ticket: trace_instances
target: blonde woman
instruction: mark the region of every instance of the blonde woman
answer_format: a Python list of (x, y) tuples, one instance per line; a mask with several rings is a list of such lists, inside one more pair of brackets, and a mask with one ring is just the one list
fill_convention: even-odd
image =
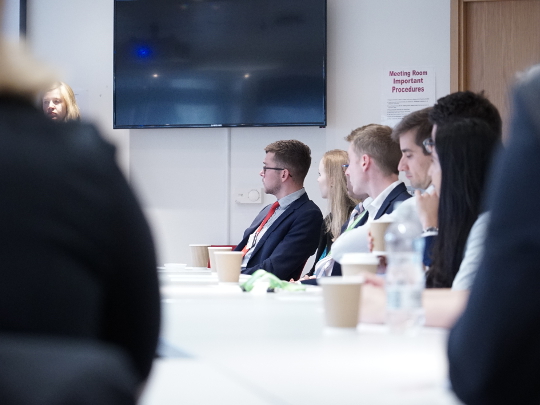
[(80, 121), (80, 113), (79, 108), (77, 105), (74, 93), (71, 87), (65, 83), (61, 82), (55, 82), (43, 96), (42, 101), (42, 108), (47, 117), (55, 121), (61, 122), (74, 121), (72, 120)]
[(328, 199), (328, 214), (325, 218), (322, 228), (314, 265), (307, 276), (313, 276), (315, 269), (315, 264), (326, 256), (329, 252), (333, 242), (340, 234), (342, 226), (346, 223), (353, 208), (357, 205), (358, 201), (351, 198), (348, 193), (346, 177), (342, 166), (348, 164), (347, 151), (335, 149), (325, 153), (319, 164), (319, 173), (318, 182), (322, 198)]

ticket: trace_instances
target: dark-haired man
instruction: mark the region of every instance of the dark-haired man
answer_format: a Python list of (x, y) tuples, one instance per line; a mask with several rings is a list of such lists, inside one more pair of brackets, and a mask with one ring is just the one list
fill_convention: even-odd
[[(429, 119), (433, 126), (432, 133), (432, 143), (436, 135), (437, 128), (464, 118), (475, 118), (484, 121), (500, 138), (502, 131), (502, 120), (497, 109), (482, 93), (478, 94), (470, 91), (452, 93), (439, 99), (429, 112)], [(479, 263), (482, 257), (485, 234), (489, 221), (489, 213), (481, 213), (469, 233), (467, 245), (459, 270), (454, 279), (452, 285), (452, 289), (468, 290), (471, 286), (477, 271)], [(438, 230), (438, 214), (439, 196), (438, 191), (432, 194), (426, 193), (417, 196), (416, 201), (420, 209), (420, 219), (425, 230)], [(426, 240), (426, 258), (425, 263), (429, 266), (432, 246), (435, 242), (433, 236)]]
[(416, 189), (426, 190), (431, 183), (431, 179), (428, 173), (432, 160), (431, 156), (426, 150), (423, 145), (425, 139), (430, 138), (432, 129), (432, 125), (429, 121), (429, 114), (431, 107), (413, 112), (404, 117), (400, 123), (395, 127), (392, 133), (392, 138), (395, 142), (399, 143), (402, 154), (398, 167), (398, 171), (403, 171), (410, 182), (412, 187)]
[(311, 152), (308, 146), (297, 140), (276, 141), (265, 148), (266, 154), (260, 174), (266, 193), (274, 195), (278, 199), (275, 203), (264, 208), (245, 232), (242, 240), (234, 250), (245, 252), (242, 264), (242, 273), (250, 274), (259, 269), (263, 269), (284, 280), (298, 279), (308, 258), (314, 253), (318, 245), (319, 235), (323, 220), (322, 213), (315, 203), (309, 199), (303, 187), (303, 183), (311, 164)]
[(481, 93), (476, 93), (469, 91), (462, 91), (450, 94), (437, 100), (437, 102), (429, 112), (429, 119), (433, 126), (432, 133), (435, 133), (437, 126), (443, 125), (461, 118), (477, 118), (484, 121), (500, 136), (502, 133), (502, 121), (499, 113), (496, 107)]

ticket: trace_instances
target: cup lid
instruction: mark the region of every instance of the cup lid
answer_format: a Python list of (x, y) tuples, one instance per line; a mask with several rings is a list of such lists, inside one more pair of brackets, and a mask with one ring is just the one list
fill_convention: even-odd
[(381, 218), (371, 221), (371, 223), (393, 223), (394, 221), (393, 217), (392, 217), (388, 215), (383, 215)]
[(365, 282), (365, 278), (360, 275), (356, 276), (351, 276), (347, 277), (339, 276), (331, 276), (319, 278), (317, 281), (318, 284), (323, 285), (353, 285), (362, 284)]
[(379, 264), (379, 260), (375, 254), (371, 253), (345, 253), (339, 262), (341, 264), (372, 264), (377, 265)]

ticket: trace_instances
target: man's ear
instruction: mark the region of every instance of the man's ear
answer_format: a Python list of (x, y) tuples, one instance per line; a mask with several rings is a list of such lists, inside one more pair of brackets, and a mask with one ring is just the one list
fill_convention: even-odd
[(361, 158), (361, 162), (360, 163), (363, 171), (366, 172), (370, 167), (372, 163), (371, 158), (369, 155), (365, 154), (363, 154)]
[(287, 180), (287, 179), (292, 177), (288, 169), (284, 169), (281, 173), (281, 180), (282, 182)]

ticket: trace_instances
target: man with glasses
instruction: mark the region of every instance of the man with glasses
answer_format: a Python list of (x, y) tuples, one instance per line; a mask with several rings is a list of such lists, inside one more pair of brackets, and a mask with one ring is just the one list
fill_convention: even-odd
[(266, 193), (274, 195), (277, 199), (275, 203), (264, 208), (245, 232), (242, 240), (234, 250), (243, 251), (242, 273), (251, 274), (259, 269), (263, 269), (284, 280), (298, 279), (308, 258), (314, 253), (318, 245), (319, 235), (323, 220), (322, 213), (316, 204), (307, 197), (303, 184), (311, 163), (311, 152), (308, 146), (297, 140), (276, 141), (265, 148), (266, 154), (260, 174)]

